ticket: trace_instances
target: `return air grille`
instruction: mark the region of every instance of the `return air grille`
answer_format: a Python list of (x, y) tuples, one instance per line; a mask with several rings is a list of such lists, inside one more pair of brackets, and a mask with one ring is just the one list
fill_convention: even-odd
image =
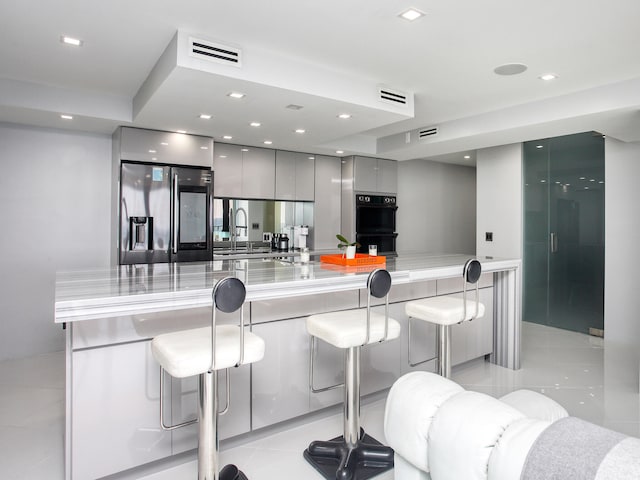
[(384, 87), (379, 87), (378, 91), (379, 95), (379, 99), (384, 102), (399, 105), (407, 105), (407, 96), (405, 93), (395, 90)]
[(419, 130), (418, 135), (419, 139), (424, 139), (438, 134), (438, 128), (436, 125), (435, 127), (431, 127), (425, 128)]
[(198, 58), (218, 63), (236, 66), (240, 67), (242, 63), (242, 52), (240, 49), (210, 42), (208, 41), (191, 37), (189, 40), (189, 55)]

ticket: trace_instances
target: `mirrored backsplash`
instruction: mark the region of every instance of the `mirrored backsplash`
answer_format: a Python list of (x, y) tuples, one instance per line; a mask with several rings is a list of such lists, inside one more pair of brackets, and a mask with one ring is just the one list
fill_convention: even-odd
[(305, 225), (309, 227), (309, 233), (307, 243), (309, 247), (313, 247), (312, 243), (313, 219), (313, 202), (303, 202), (264, 200), (222, 199), (215, 198), (213, 202), (213, 225), (214, 249), (229, 249), (244, 248), (249, 242), (253, 245), (267, 247), (270, 241), (270, 236), (275, 233), (286, 233), (290, 236), (292, 227), (299, 225)]

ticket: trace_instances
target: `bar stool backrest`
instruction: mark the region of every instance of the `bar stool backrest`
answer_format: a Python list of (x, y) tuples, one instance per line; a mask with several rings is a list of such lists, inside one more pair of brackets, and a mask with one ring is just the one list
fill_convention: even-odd
[(370, 334), (371, 304), (371, 297), (373, 296), (379, 298), (385, 297), (385, 319), (384, 334), (380, 342), (385, 342), (388, 338), (388, 331), (389, 309), (388, 296), (391, 286), (391, 277), (388, 271), (384, 269), (376, 269), (371, 272), (367, 280), (367, 288), (368, 292), (367, 297), (367, 320), (365, 340), (364, 345), (369, 344)]
[(466, 303), (467, 295), (467, 283), (475, 284), (476, 301), (475, 302), (475, 313), (471, 319), (472, 320), (477, 317), (479, 309), (479, 288), (478, 281), (482, 272), (481, 263), (476, 259), (468, 259), (463, 268), (463, 320), (466, 319), (467, 313), (467, 301)]
[(242, 281), (234, 277), (226, 277), (216, 283), (213, 289), (212, 294), (211, 337), (211, 360), (210, 369), (215, 370), (216, 321), (216, 311), (219, 310), (225, 313), (231, 313), (240, 309), (240, 332), (239, 330), (240, 353), (237, 366), (243, 365), (244, 359), (244, 323), (243, 306), (246, 296), (246, 288)]
[(216, 308), (225, 313), (231, 313), (239, 309), (244, 303), (246, 296), (246, 290), (242, 281), (234, 277), (226, 277), (218, 282), (213, 289), (213, 301)]

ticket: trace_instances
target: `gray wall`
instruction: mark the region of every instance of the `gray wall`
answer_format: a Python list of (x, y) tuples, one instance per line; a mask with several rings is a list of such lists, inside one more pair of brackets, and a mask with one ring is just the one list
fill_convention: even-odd
[(638, 252), (640, 248), (640, 215), (638, 211), (640, 204), (640, 190), (637, 183), (640, 178), (640, 145), (626, 143), (607, 137), (605, 143), (605, 304), (604, 324), (606, 346), (605, 353), (605, 365), (608, 382), (618, 378), (621, 383), (638, 382), (638, 346), (640, 339), (640, 298), (638, 294), (637, 279)]
[(458, 253), (475, 254), (476, 220), (476, 169), (470, 167), (419, 160), (398, 162), (398, 189), (397, 200), (398, 204), (397, 225), (398, 238), (396, 247), (399, 252), (421, 251), (431, 253)]
[(0, 315), (2, 327), (0, 338), (0, 360), (23, 357), (64, 349), (64, 334), (62, 328), (53, 324), (55, 271), (109, 266), (110, 221), (111, 137), (83, 134), (59, 130), (47, 130), (0, 123), (0, 164), (2, 168), (0, 179), (0, 222), (2, 226), (0, 249), (3, 253), (2, 270), (0, 281)]
[[(522, 226), (522, 144), (512, 144), (478, 150), (477, 157), (477, 255), (516, 258), (522, 258), (522, 247), (523, 243)], [(485, 233), (493, 232), (493, 241), (487, 243)]]

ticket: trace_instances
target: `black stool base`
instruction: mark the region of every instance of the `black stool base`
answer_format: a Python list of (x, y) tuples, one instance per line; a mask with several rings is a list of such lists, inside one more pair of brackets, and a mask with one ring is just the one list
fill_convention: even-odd
[(342, 435), (328, 441), (313, 441), (303, 453), (305, 459), (327, 480), (367, 480), (393, 468), (394, 464), (394, 450), (382, 444), (368, 435), (361, 429), (358, 445), (350, 449), (346, 444)]
[(242, 472), (234, 465), (229, 464), (229, 465), (224, 466), (220, 472), (219, 476), (219, 480), (248, 480), (245, 474)]

